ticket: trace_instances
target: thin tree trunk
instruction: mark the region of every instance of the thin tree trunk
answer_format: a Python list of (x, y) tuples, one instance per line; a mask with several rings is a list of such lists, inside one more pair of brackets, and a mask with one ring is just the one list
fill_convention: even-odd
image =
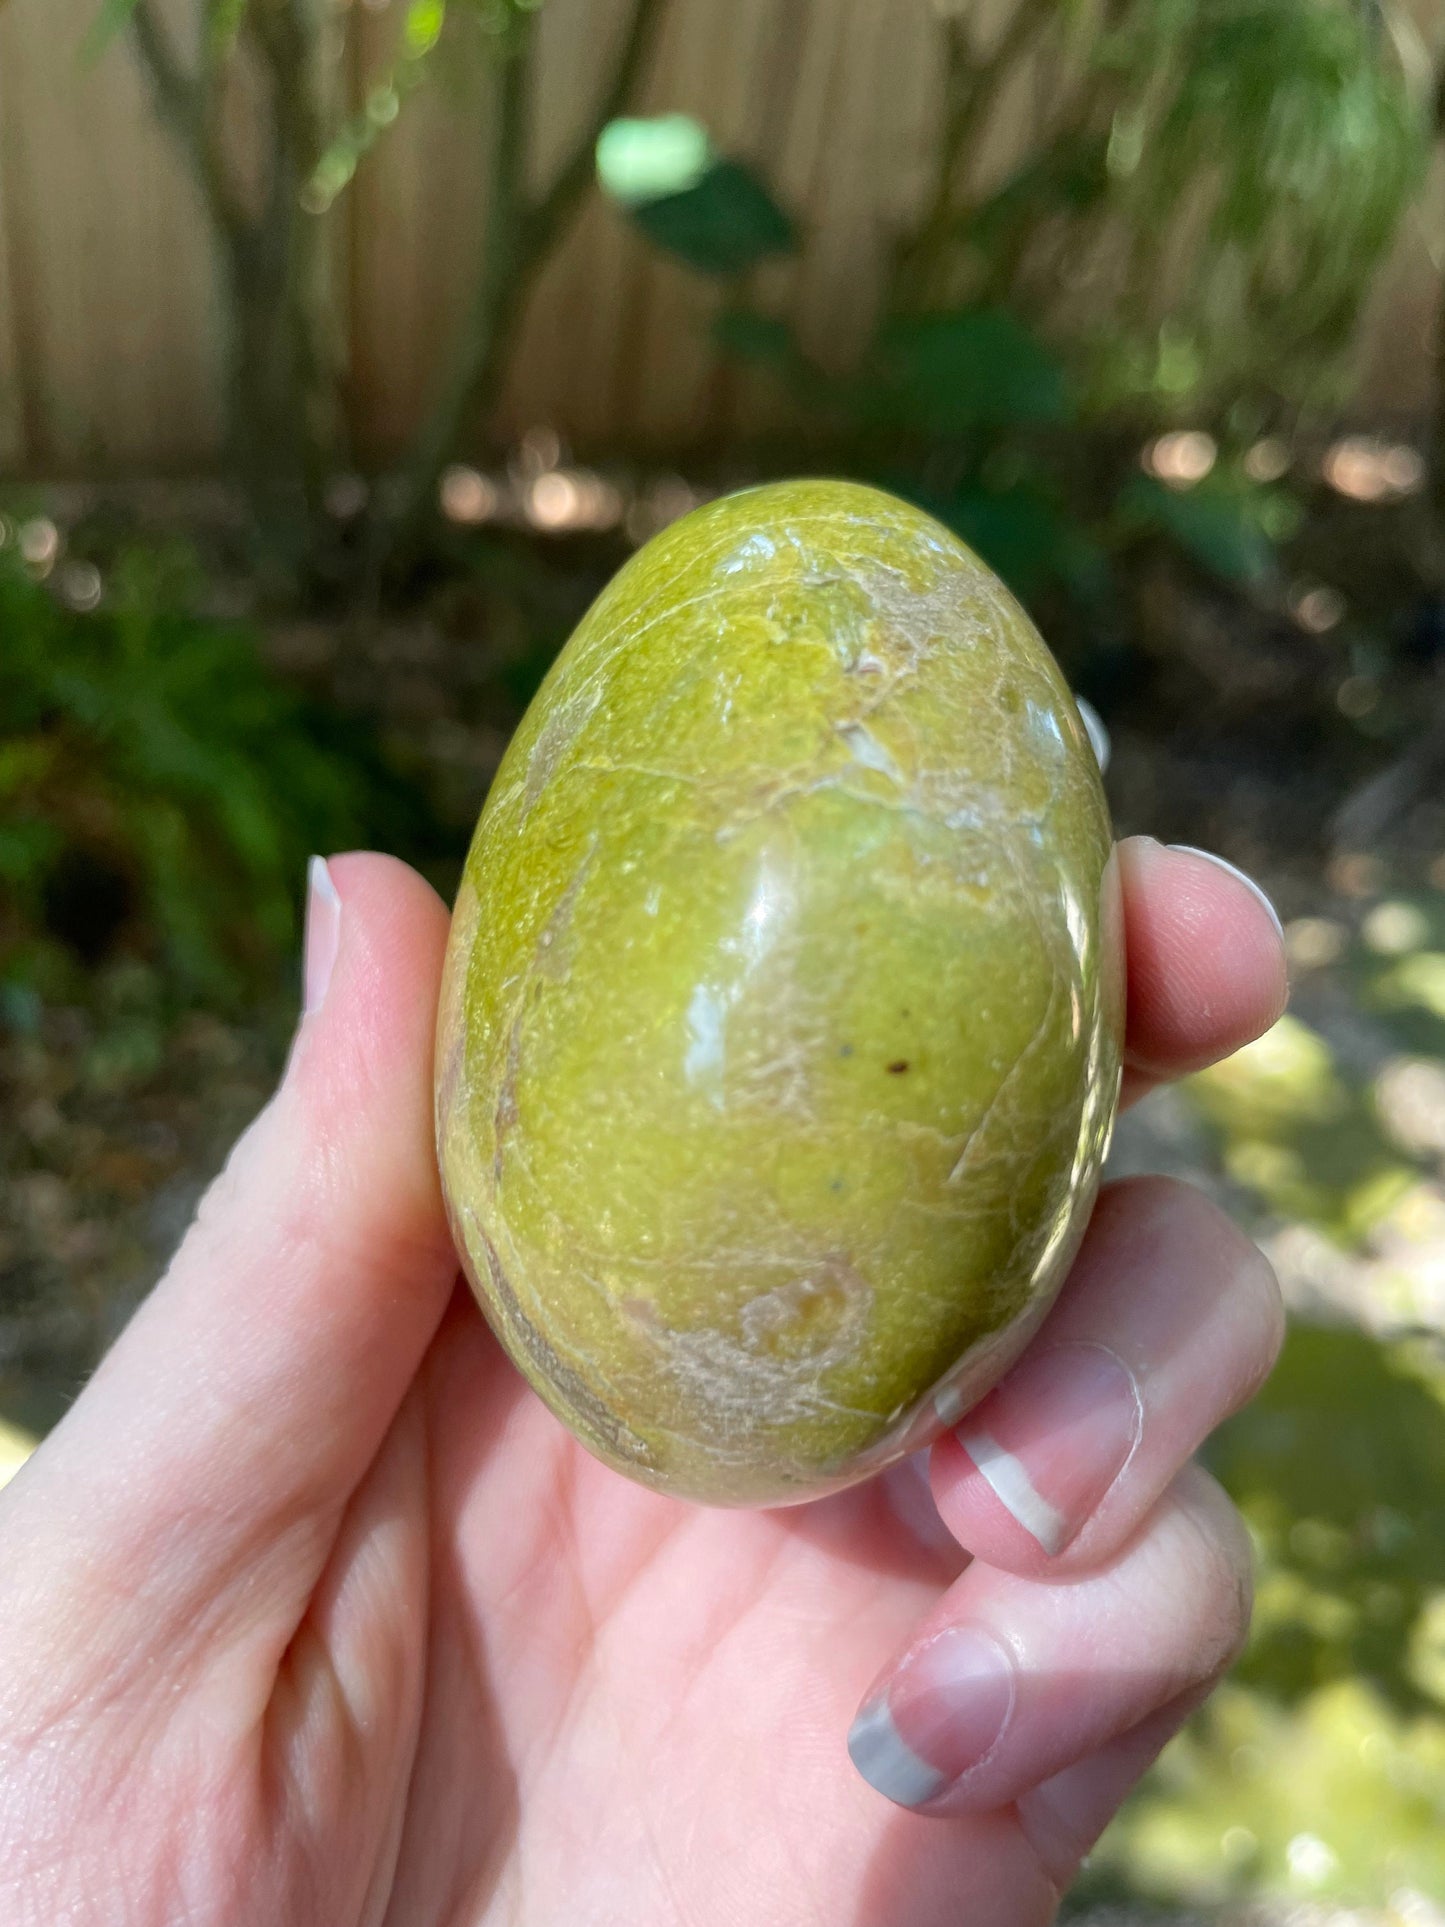
[(406, 554), (433, 511), (440, 473), (500, 394), (516, 335), (536, 276), (578, 209), (593, 176), (595, 143), (603, 127), (626, 109), (642, 74), (663, 12), (664, 0), (635, 0), (618, 57), (594, 111), (546, 191), (529, 203), (525, 190), (528, 109), (532, 75), (532, 14), (519, 14), (514, 41), (501, 53), (489, 143), (490, 183), (487, 224), (477, 281), (451, 366), (407, 464), (390, 524), (379, 532), (378, 568)]
[(271, 91), (269, 171), (260, 208), (248, 206), (227, 165), (220, 134), (223, 53), (213, 44), (213, 0), (201, 6), (203, 49), (194, 74), (183, 65), (150, 0), (137, 0), (131, 18), (133, 43), (154, 90), (158, 111), (188, 164), (211, 227), (226, 293), (226, 404), (228, 444), (248, 502), (262, 561), (294, 581), (304, 575), (313, 546), (325, 479), (342, 456), (339, 328), (325, 225), (302, 206), (302, 191), (324, 148), (328, 120), (327, 21), (319, 0), (252, 0), (242, 24)]

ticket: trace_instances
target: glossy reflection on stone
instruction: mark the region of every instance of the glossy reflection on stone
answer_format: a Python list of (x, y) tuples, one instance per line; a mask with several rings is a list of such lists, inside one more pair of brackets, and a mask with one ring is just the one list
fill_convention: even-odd
[(544, 684), (501, 765), (468, 858), (448, 956), (438, 1039), (438, 1132), (448, 1208), (471, 1280), (502, 1342), (541, 1395), (595, 1453), (646, 1484), (713, 1503), (784, 1503), (848, 1484), (916, 1447), (999, 1378), (1049, 1305), (1076, 1247), (1098, 1180), (1117, 1094), (1123, 980), (1110, 827), (1093, 750), (1053, 659), (1002, 584), (947, 531), (911, 506), (855, 484), (802, 482), (754, 489), (699, 508), (640, 550), (589, 611)]

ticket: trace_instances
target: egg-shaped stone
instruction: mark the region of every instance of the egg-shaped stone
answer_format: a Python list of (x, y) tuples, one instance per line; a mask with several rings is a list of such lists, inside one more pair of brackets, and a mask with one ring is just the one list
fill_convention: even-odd
[(1071, 694), (1034, 627), (997, 578), (950, 532), (913, 506), (855, 483), (803, 481), (754, 488), (702, 506), (652, 539), (614, 578), (561, 652), (503, 759), (475, 834), (456, 906), (439, 1016), (436, 1114), (444, 1192), (468, 1275), (501, 1343), (544, 1400), (597, 1456), (647, 1485), (710, 1503), (773, 1504), (812, 1497), (874, 1473), (960, 1416), (1016, 1357), (1056, 1294), (1089, 1214), (1117, 1100), (1122, 1014), (1121, 932), (1110, 825), (1096, 760)]

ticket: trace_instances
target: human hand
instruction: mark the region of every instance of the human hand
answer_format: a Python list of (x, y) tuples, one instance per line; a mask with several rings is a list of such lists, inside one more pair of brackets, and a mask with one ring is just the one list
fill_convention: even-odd
[[(421, 880), (392, 860), (356, 854), (321, 869), (309, 924), (307, 1009), (280, 1089), (239, 1143), (170, 1268), (61, 1424), (0, 1498), (0, 1917), (10, 1927), (265, 1923), (265, 1927), (469, 1927), (482, 1922), (895, 1927), (1043, 1927), (1085, 1852), (1136, 1778), (1237, 1652), (1249, 1610), (1248, 1548), (1233, 1508), (1189, 1456), (1268, 1371), (1281, 1333), (1269, 1267), (1220, 1213), (1187, 1187), (1152, 1179), (1107, 1188), (1063, 1296), (1018, 1366), (931, 1456), (932, 1503), (913, 1463), (840, 1497), (777, 1513), (703, 1511), (640, 1489), (591, 1460), (509, 1367), (457, 1276), (437, 1188), (431, 1119), (431, 1041), (447, 913)], [(1251, 890), (1215, 863), (1135, 838), (1121, 846), (1130, 971), (1127, 1095), (1226, 1053), (1268, 1025), (1285, 998), (1279, 929)], [(925, 1813), (894, 1806), (853, 1770), (843, 1740), (862, 1696), (851, 1746), (866, 1774)]]

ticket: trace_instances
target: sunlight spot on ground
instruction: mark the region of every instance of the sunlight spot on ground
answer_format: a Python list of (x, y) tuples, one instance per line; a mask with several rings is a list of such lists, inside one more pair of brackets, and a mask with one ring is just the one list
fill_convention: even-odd
[(1147, 472), (1168, 486), (1180, 490), (1191, 488), (1209, 475), (1215, 465), (1218, 451), (1214, 438), (1202, 430), (1180, 430), (1161, 435), (1147, 446), (1141, 457), (1141, 464)]
[(1294, 919), (1285, 926), (1285, 940), (1289, 962), (1294, 971), (1323, 968), (1336, 961), (1343, 952), (1347, 937), (1346, 927), (1334, 919), (1313, 916)]
[(1445, 1064), (1434, 1058), (1398, 1058), (1385, 1065), (1374, 1083), (1375, 1105), (1384, 1126), (1403, 1148), (1419, 1154), (1445, 1154)]
[(1445, 1333), (1445, 1193), (1437, 1183), (1418, 1180), (1401, 1184), (1372, 1224), (1365, 1225), (1358, 1248), (1348, 1248), (1318, 1225), (1296, 1219), (1263, 1239), (1262, 1247), (1276, 1270), (1286, 1302), (1295, 1313), (1332, 1320), (1347, 1318), (1381, 1339), (1421, 1329)]
[(1419, 1007), (1445, 1020), (1445, 954), (1433, 951), (1418, 951), (1403, 958), (1394, 968), (1380, 979), (1377, 988), (1381, 999), (1387, 1004)]
[(1363, 920), (1361, 934), (1364, 942), (1372, 950), (1381, 955), (1400, 955), (1423, 948), (1429, 936), (1429, 923), (1423, 913), (1412, 904), (1392, 900), (1383, 902), (1374, 907)]
[(0, 1487), (4, 1486), (27, 1460), (36, 1447), (37, 1441), (31, 1434), (0, 1419)]
[(1289, 1841), (1286, 1851), (1286, 1857), (1291, 1875), (1310, 1887), (1322, 1886), (1338, 1867), (1338, 1858), (1331, 1847), (1314, 1833), (1302, 1832)]
[(1296, 1118), (1316, 1119), (1337, 1114), (1344, 1102), (1344, 1092), (1335, 1072), (1333, 1054), (1324, 1037), (1297, 1018), (1286, 1014), (1262, 1036), (1221, 1063), (1201, 1073), (1192, 1082), (1197, 1089), (1229, 1104), (1235, 1122), (1259, 1125)]

